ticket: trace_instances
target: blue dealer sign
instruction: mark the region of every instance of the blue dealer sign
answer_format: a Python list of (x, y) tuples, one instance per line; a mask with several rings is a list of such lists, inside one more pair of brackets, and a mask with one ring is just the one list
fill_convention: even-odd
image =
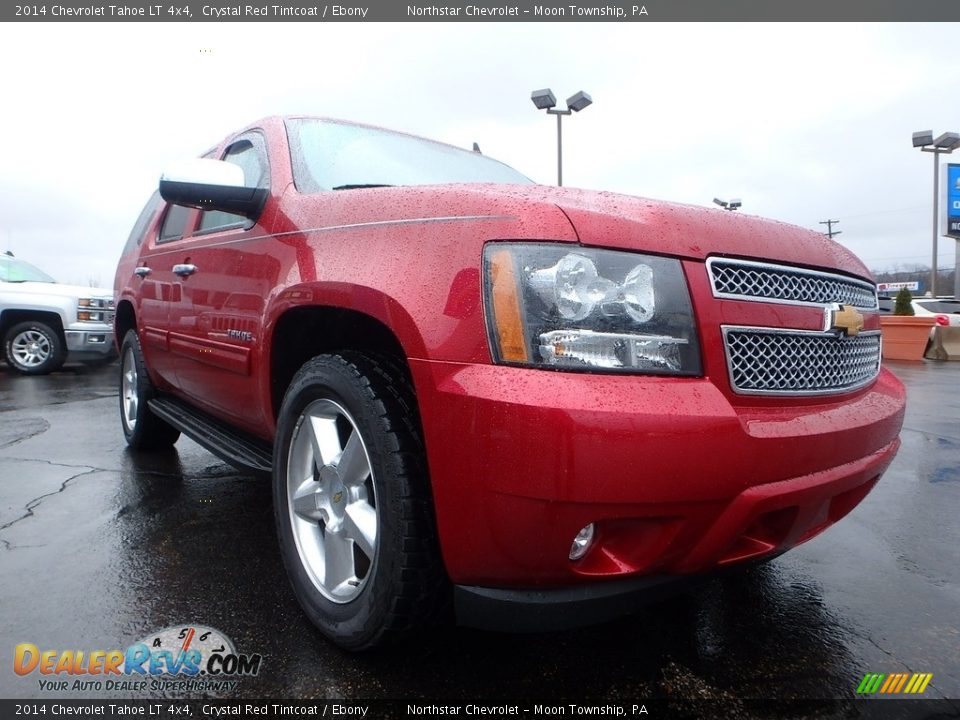
[(947, 186), (946, 190), (947, 210), (947, 220), (946, 235), (955, 238), (960, 239), (960, 164), (949, 164), (947, 167)]

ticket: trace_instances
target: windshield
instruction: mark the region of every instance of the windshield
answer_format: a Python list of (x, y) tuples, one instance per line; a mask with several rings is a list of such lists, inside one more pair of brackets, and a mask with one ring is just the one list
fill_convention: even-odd
[(480, 154), (425, 139), (389, 131), (326, 120), (306, 119), (292, 119), (287, 122), (296, 188), (302, 193), (375, 187), (482, 182), (532, 184), (531, 180), (504, 164)]
[(0, 255), (0, 281), (9, 282), (38, 282), (53, 283), (57, 282), (53, 278), (29, 263), (6, 255)]

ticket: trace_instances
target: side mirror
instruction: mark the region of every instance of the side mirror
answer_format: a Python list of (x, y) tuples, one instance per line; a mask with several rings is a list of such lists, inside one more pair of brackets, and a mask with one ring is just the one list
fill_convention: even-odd
[(242, 215), (255, 221), (261, 213), (268, 196), (268, 190), (264, 188), (245, 187), (243, 170), (237, 165), (219, 160), (207, 159), (192, 159), (180, 163), (170, 168), (161, 175), (158, 191), (164, 200), (173, 204), (208, 210), (217, 210)]

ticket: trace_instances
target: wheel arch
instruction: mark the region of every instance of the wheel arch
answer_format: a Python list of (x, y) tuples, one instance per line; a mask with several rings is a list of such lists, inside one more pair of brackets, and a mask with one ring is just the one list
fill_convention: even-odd
[(128, 331), (137, 327), (136, 322), (136, 314), (132, 303), (128, 300), (121, 300), (117, 305), (115, 310), (114, 329), (115, 346), (119, 350)]
[(269, 381), (271, 412), (275, 421), (278, 417), (285, 393), (297, 371), (314, 356), (346, 351), (363, 353), (390, 358), (413, 389), (413, 382), (405, 350), (396, 334), (380, 320), (357, 310), (331, 306), (301, 306), (289, 309), (277, 318), (270, 334)]
[(10, 309), (0, 313), (0, 338), (5, 338), (10, 328), (22, 322), (39, 321), (49, 325), (58, 335), (61, 342), (65, 344), (65, 335), (62, 317), (57, 313), (50, 311)]

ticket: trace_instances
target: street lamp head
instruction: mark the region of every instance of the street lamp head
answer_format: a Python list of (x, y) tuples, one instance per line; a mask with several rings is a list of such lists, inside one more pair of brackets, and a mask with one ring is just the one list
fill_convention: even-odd
[(733, 198), (728, 201), (718, 198), (714, 198), (713, 203), (727, 210), (734, 211), (742, 206), (742, 201), (738, 198)]
[(912, 133), (912, 139), (913, 147), (921, 147), (933, 144), (933, 137), (932, 130), (927, 131), (920, 131)]
[(567, 99), (567, 107), (571, 110), (578, 112), (593, 103), (590, 95), (583, 91), (579, 91), (579, 92)]
[(531, 99), (537, 109), (546, 110), (550, 109), (556, 106), (556, 99), (552, 91), (548, 89), (536, 90), (531, 93)]
[(960, 134), (953, 132), (945, 132), (936, 138), (933, 143), (936, 148), (951, 151), (960, 147)]

